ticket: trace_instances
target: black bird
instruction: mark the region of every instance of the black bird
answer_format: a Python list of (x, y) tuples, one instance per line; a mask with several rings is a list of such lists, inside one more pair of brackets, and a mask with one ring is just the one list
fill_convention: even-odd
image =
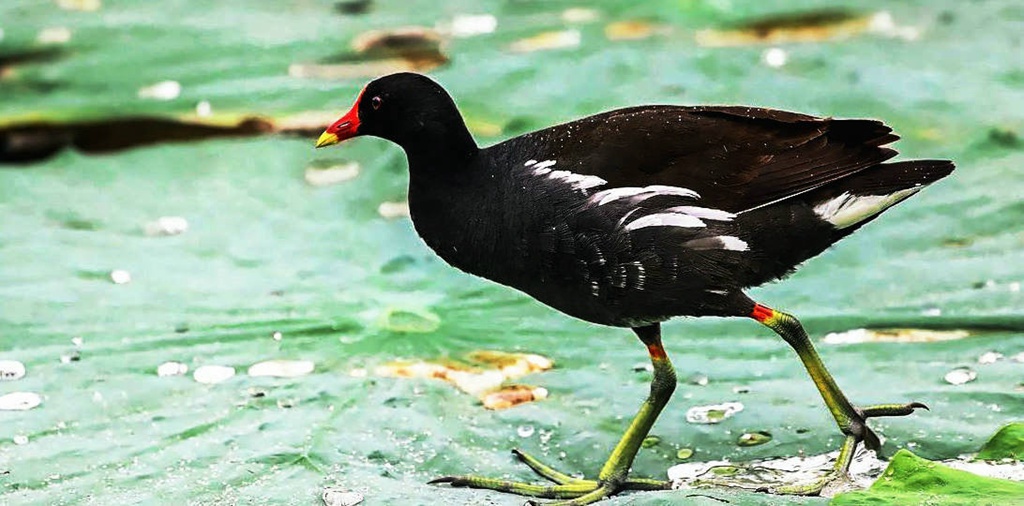
[(845, 437), (835, 468), (823, 479), (804, 485), (771, 489), (778, 493), (816, 494), (828, 482), (845, 476), (858, 442), (877, 451), (880, 440), (865, 423), (871, 417), (908, 415), (924, 404), (912, 403), (856, 407), (847, 399), (821, 361), (797, 318), (754, 302), (742, 290), (780, 278), (891, 207), (952, 172), (954, 165), (945, 159), (884, 163), (898, 153), (885, 146), (899, 138), (885, 124), (870, 119), (839, 120), (755, 107), (650, 105), (614, 110), (526, 134), (483, 149), (476, 145), (451, 97), (439, 84), (419, 74), (400, 73), (373, 80), (363, 89), (350, 111), (327, 129), (315, 145), (321, 148), (361, 134), (381, 137), (400, 145), (407, 154), (410, 176), (408, 199), (414, 227), (428, 246), (455, 268), (517, 289), (566, 314), (596, 324), (631, 328), (646, 346), (655, 369), (650, 393), (595, 480), (578, 479), (557, 471), (520, 452), (513, 453), (553, 485), (537, 485), (470, 476), (446, 476), (432, 482), (567, 500), (558, 504), (589, 504), (623, 490), (666, 489), (666, 482), (627, 477), (636, 452), (676, 387), (676, 375), (661, 343), (660, 323), (675, 316), (749, 317), (771, 328), (796, 350)]

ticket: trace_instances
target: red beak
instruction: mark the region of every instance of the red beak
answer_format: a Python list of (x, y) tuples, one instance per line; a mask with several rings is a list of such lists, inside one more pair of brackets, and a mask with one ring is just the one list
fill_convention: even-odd
[(359, 120), (358, 111), (362, 95), (361, 91), (352, 108), (343, 116), (327, 128), (321, 135), (314, 147), (319, 148), (335, 144), (358, 135)]

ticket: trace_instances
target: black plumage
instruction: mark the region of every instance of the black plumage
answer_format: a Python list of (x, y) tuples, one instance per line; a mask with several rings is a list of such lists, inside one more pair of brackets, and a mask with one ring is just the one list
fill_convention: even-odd
[[(564, 313), (593, 323), (633, 328), (647, 345), (657, 366), (663, 358), (658, 323), (674, 316), (749, 316), (773, 328), (797, 349), (813, 377), (823, 366), (805, 352), (811, 347), (795, 319), (754, 303), (742, 290), (779, 278), (899, 202), (953, 171), (953, 163), (939, 159), (886, 163), (898, 153), (887, 145), (899, 138), (879, 121), (831, 119), (762, 108), (655, 105), (614, 110), (519, 136), (490, 147), (478, 149), (451, 98), (439, 85), (419, 74), (395, 74), (369, 83), (351, 111), (326, 131), (317, 146), (334, 143), (356, 135), (373, 135), (394, 141), (406, 151), (410, 167), (409, 202), (414, 226), (427, 245), (452, 266), (522, 291)], [(869, 415), (858, 414), (829, 378), (816, 380), (843, 430), (872, 445), (878, 441), (862, 423)], [(909, 404), (887, 412), (903, 414), (919, 405)], [(633, 444), (628, 432), (620, 446)], [(475, 486), (483, 482), (447, 481)]]

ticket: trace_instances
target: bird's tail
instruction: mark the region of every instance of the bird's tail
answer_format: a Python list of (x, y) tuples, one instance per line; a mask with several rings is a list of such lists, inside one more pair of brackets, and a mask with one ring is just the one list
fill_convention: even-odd
[(893, 163), (880, 164), (825, 186), (807, 197), (818, 217), (828, 222), (839, 232), (835, 240), (842, 238), (875, 218), (889, 208), (913, 195), (928, 185), (950, 174), (954, 168), (954, 163), (946, 160), (917, 160)]

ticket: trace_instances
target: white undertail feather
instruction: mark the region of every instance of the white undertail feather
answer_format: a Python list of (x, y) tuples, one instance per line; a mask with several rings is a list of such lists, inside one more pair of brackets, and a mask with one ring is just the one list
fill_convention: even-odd
[(846, 192), (832, 199), (823, 202), (814, 207), (814, 212), (823, 219), (829, 222), (838, 229), (843, 229), (855, 225), (872, 217), (912, 195), (920, 190), (922, 186), (919, 185), (884, 195), (853, 195)]

